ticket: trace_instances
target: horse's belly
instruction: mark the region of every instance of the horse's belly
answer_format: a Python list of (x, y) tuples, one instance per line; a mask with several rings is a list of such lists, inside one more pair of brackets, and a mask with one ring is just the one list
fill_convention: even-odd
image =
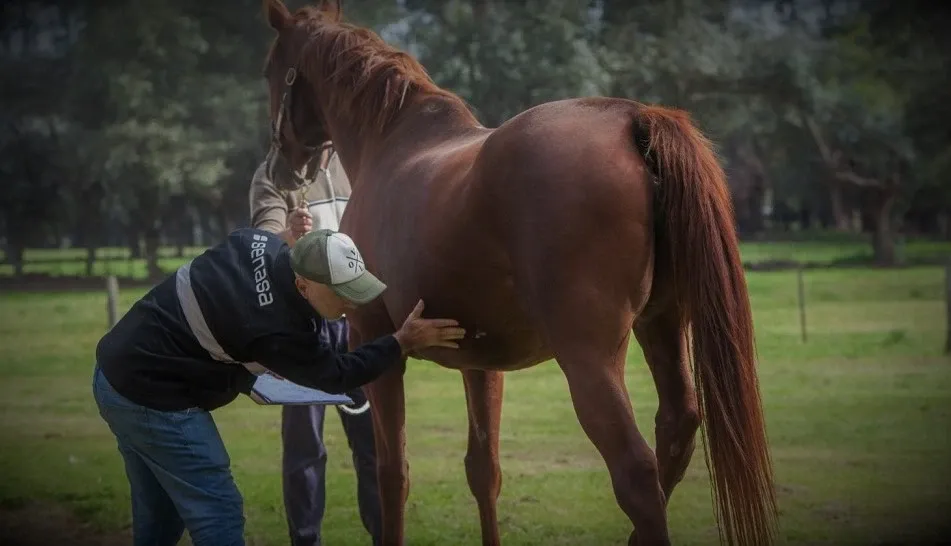
[(420, 351), (414, 356), (420, 359), (430, 361), (449, 369), (481, 369), (505, 371), (514, 371), (535, 365), (552, 357), (550, 350), (537, 334), (526, 331), (517, 333), (497, 334), (471, 329), (460, 343), (459, 349), (433, 348)]

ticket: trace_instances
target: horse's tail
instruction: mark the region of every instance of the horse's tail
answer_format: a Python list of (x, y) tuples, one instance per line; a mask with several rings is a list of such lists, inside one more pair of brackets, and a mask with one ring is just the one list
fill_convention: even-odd
[(692, 325), (688, 356), (692, 354), (694, 374), (703, 422), (704, 456), (715, 487), (714, 506), (722, 543), (744, 546), (767, 546), (774, 538), (776, 511), (775, 491), (755, 365), (755, 347), (752, 314), (735, 231), (733, 209), (725, 174), (710, 143), (693, 124), (686, 112), (642, 105), (634, 116), (634, 141), (656, 178), (655, 197), (655, 231), (657, 239), (658, 274), (665, 270), (673, 276), (675, 296), (683, 332)]

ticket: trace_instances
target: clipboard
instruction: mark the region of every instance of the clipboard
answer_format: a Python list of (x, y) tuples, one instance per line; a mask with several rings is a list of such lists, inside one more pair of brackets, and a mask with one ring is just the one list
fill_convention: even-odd
[(249, 394), (250, 398), (260, 405), (346, 405), (353, 404), (353, 400), (348, 396), (341, 394), (331, 394), (320, 390), (302, 386), (282, 378), (275, 377), (267, 372), (257, 376)]

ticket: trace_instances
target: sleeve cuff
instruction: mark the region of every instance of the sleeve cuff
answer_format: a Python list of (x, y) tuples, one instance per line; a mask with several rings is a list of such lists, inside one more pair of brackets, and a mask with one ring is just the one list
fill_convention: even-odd
[(402, 349), (399, 343), (396, 339), (394, 335), (383, 336), (376, 341), (381, 344), (387, 352), (388, 354), (392, 354), (393, 358), (397, 359), (402, 356)]

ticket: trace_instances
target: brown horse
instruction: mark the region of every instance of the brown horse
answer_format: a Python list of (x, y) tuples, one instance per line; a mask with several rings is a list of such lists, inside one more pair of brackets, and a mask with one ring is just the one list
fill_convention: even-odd
[[(331, 139), (354, 188), (341, 228), (357, 242), (369, 267), (390, 287), (378, 301), (350, 314), (353, 345), (393, 332), (421, 297), (429, 315), (458, 318), (470, 334), (458, 350), (432, 349), (415, 356), (462, 372), (468, 406), (469, 437), (465, 463), (469, 487), (477, 502), (484, 544), (500, 543), (496, 505), (501, 486), (498, 445), (504, 373), (555, 359), (566, 377), (579, 422), (607, 465), (618, 504), (634, 525), (630, 544), (669, 544), (666, 505), (690, 462), (697, 428), (702, 423), (721, 541), (748, 546), (767, 546), (775, 535), (775, 495), (755, 366), (754, 330), (725, 175), (710, 145), (683, 112), (612, 98), (582, 98), (541, 104), (492, 129), (482, 127), (459, 97), (436, 86), (418, 61), (386, 44), (373, 32), (340, 22), (339, 6), (330, 3), (290, 13), (280, 0), (264, 0), (267, 19), (277, 33), (264, 71), (269, 87), (274, 150), (294, 168), (304, 167), (319, 143)], [(384, 544), (401, 544), (409, 477), (405, 450), (404, 364), (366, 387), (374, 411)], [(656, 455), (639, 432), (624, 381), (625, 356), (632, 331), (641, 346), (657, 388)]]

